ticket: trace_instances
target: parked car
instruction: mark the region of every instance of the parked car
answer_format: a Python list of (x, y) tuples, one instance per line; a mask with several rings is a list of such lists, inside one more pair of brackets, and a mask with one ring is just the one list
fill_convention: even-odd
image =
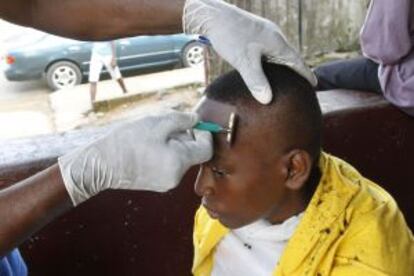
[[(7, 51), (3, 58), (5, 77), (11, 81), (20, 81), (44, 78), (51, 89), (56, 90), (74, 86), (85, 80), (89, 73), (89, 64), (93, 42), (84, 42), (60, 37), (43, 33), (34, 33)], [(178, 65), (183, 66), (197, 66), (203, 63), (203, 45), (197, 42), (197, 37), (183, 34), (170, 35), (138, 36), (116, 40), (118, 65), (121, 71), (138, 71), (142, 69), (164, 69), (168, 66)]]

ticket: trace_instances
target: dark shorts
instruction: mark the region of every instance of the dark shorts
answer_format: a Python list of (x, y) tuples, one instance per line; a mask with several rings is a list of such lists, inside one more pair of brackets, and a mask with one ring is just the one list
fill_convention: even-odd
[(371, 60), (363, 57), (346, 60), (335, 61), (323, 64), (314, 70), (318, 80), (317, 90), (346, 89), (381, 93), (381, 89), (378, 76), (378, 69), (379, 65)]

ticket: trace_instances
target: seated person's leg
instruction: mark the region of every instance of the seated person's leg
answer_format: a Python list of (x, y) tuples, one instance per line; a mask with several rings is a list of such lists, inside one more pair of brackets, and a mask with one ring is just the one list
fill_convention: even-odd
[(346, 89), (357, 90), (381, 93), (381, 89), (378, 77), (378, 64), (366, 58), (362, 57), (348, 60), (343, 60), (326, 63), (318, 67), (314, 71), (318, 80), (318, 84), (317, 89), (318, 91), (334, 89)]

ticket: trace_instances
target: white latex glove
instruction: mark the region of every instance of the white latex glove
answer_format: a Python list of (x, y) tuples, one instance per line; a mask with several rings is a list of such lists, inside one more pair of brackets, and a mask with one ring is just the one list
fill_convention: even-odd
[(184, 7), (183, 16), (183, 26), (184, 32), (191, 34), (199, 34), (207, 37), (218, 54), (238, 70), (249, 88), (252, 94), (260, 103), (268, 104), (273, 97), (270, 86), (264, 74), (261, 62), (262, 56), (266, 57), (267, 61), (288, 66), (308, 80), (314, 87), (318, 83), (314, 74), (304, 63), (299, 53), (289, 44), (278, 26), (269, 20), (260, 17), (229, 4), (221, 0), (187, 0)]
[(209, 132), (194, 130), (195, 140), (186, 131), (194, 126), (198, 120), (196, 113), (169, 112), (158, 115), (145, 117), (133, 122), (126, 123), (99, 140), (64, 156), (58, 159), (60, 170), (67, 190), (75, 206), (102, 191), (108, 189), (120, 189), (145, 190), (163, 192), (176, 187), (185, 173), (191, 166), (208, 161), (212, 156), (212, 138)]

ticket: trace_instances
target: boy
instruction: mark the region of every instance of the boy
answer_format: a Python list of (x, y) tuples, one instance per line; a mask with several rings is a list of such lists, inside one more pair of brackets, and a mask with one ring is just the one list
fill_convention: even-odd
[(214, 136), (215, 150), (213, 159), (202, 165), (195, 186), (196, 193), (202, 197), (202, 204), (195, 217), (194, 241), (195, 253), (192, 272), (197, 275), (414, 275), (414, 247), (413, 236), (395, 202), (390, 195), (378, 186), (362, 176), (352, 167), (343, 161), (321, 151), (321, 139), (322, 117), (320, 108), (314, 91), (307, 81), (291, 70), (280, 65), (264, 64), (264, 70), (272, 88), (275, 99), (267, 106), (262, 106), (254, 101), (238, 73), (234, 71), (221, 77), (206, 89), (206, 98), (201, 101), (197, 109), (202, 120), (226, 125), (230, 112), (236, 112), (238, 120), (234, 141), (230, 147), (224, 135), (219, 134)]

